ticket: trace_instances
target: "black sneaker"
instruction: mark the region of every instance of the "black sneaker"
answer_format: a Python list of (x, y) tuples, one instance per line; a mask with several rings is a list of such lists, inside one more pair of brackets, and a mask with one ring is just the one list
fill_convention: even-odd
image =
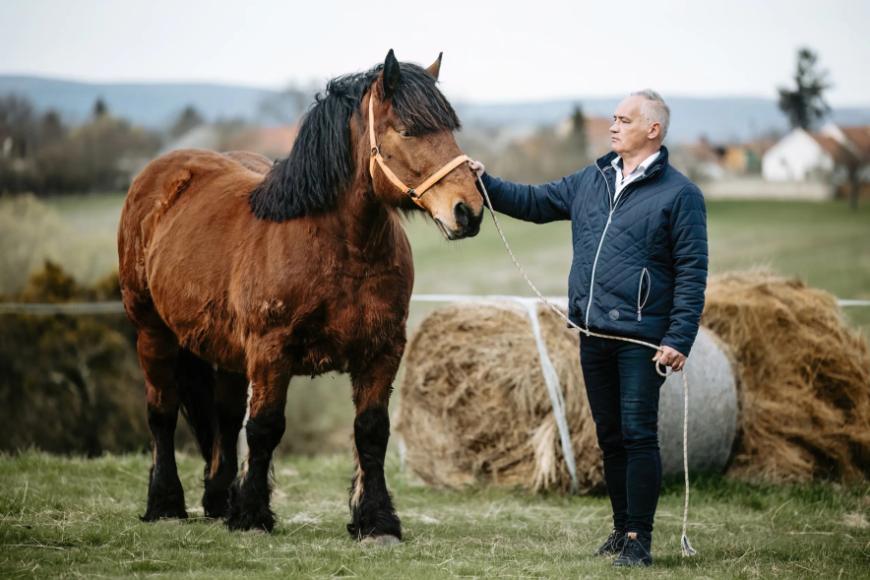
[(625, 532), (617, 529), (613, 529), (610, 534), (604, 542), (595, 552), (595, 556), (613, 556), (622, 552), (625, 540)]
[(622, 567), (630, 567), (649, 566), (652, 564), (651, 547), (651, 538), (632, 533), (631, 535), (626, 534), (623, 548), (620, 554), (613, 562), (613, 566)]

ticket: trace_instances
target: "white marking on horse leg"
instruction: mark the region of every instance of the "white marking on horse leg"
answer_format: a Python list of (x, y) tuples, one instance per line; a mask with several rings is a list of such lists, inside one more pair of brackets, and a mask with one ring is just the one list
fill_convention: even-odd
[(246, 426), (250, 417), (251, 406), (253, 386), (253, 382), (249, 382), (247, 390), (246, 407), (246, 411), (244, 417), (242, 426), (239, 432), (237, 443), (237, 458), (240, 469), (240, 476), (243, 480), (247, 474), (248, 466), (249, 450), (246, 433)]
[(354, 446), (354, 456), (356, 467), (354, 477), (354, 484), (350, 500), (351, 509), (355, 509), (360, 505), (364, 490), (363, 480), (364, 476), (364, 472), (361, 466), (356, 448)]

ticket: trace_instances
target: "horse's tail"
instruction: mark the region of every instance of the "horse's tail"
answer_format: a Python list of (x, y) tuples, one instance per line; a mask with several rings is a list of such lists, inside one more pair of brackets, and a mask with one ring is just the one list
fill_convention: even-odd
[(215, 372), (210, 364), (185, 349), (181, 349), (178, 359), (176, 371), (176, 378), (182, 413), (193, 432), (202, 455), (208, 466), (211, 460), (216, 429), (215, 392)]

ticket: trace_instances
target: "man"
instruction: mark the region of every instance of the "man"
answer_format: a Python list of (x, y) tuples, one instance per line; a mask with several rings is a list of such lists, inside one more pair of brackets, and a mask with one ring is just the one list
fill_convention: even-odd
[(570, 218), (572, 224), (574, 255), (569, 278), (569, 317), (575, 324), (598, 333), (642, 339), (661, 346), (652, 358), (650, 348), (617, 340), (582, 336), (580, 353), (587, 394), (604, 460), (605, 479), (613, 510), (613, 531), (595, 554), (616, 555), (615, 566), (650, 566), (653, 521), (660, 489), (661, 471), (657, 426), (659, 391), (664, 379), (656, 373), (655, 361), (681, 371), (696, 336), (704, 303), (708, 261), (705, 205), (700, 189), (668, 163), (668, 151), (662, 144), (668, 129), (670, 110), (657, 92), (646, 90), (628, 96), (617, 106), (610, 129), (612, 152), (576, 173), (544, 185), (530, 186), (503, 181), (487, 174), (481, 162), (471, 162), (489, 192), (494, 209), (517, 218), (538, 223)]

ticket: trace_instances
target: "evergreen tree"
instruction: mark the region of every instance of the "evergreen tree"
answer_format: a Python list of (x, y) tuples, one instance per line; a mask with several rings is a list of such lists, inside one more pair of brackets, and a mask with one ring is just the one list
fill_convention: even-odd
[(170, 130), (170, 134), (173, 138), (177, 138), (205, 122), (203, 117), (193, 105), (187, 105), (181, 112)]
[(798, 52), (797, 67), (794, 77), (795, 85), (794, 89), (779, 87), (779, 106), (789, 119), (792, 128), (801, 128), (808, 131), (830, 112), (830, 107), (824, 99), (823, 93), (831, 86), (827, 80), (827, 71), (817, 69), (818, 55), (809, 48), (801, 48)]
[(571, 132), (568, 140), (570, 148), (580, 161), (585, 162), (588, 156), (588, 149), (586, 125), (586, 120), (581, 105), (576, 104), (571, 116)]
[(99, 119), (107, 116), (109, 112), (107, 103), (100, 97), (95, 101), (92, 112), (93, 119)]

